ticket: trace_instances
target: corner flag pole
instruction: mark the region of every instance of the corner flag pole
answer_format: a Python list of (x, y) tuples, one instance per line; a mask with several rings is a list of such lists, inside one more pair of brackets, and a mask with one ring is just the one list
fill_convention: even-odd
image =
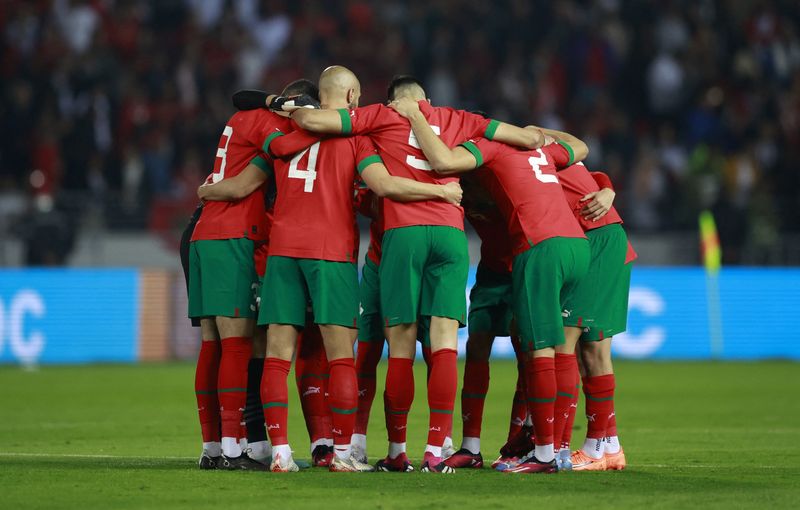
[(719, 285), (719, 271), (721, 267), (721, 250), (716, 226), (714, 218), (710, 211), (704, 209), (699, 216), (700, 246), (706, 273), (707, 304), (711, 354), (714, 359), (722, 359), (724, 346)]

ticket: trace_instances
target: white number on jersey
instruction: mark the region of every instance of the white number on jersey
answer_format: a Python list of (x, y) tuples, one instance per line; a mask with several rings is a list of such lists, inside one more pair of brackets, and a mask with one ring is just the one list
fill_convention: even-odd
[(212, 173), (212, 182), (215, 183), (224, 179), (226, 164), (226, 159), (228, 146), (233, 133), (233, 128), (230, 126), (225, 126), (222, 136), (226, 138), (225, 146), (217, 149), (216, 157), (221, 158), (221, 160), (219, 172)]
[[(308, 148), (296, 154), (290, 162), (288, 177), (291, 178), (303, 179), (305, 181), (304, 186), (304, 192), (309, 193), (313, 192), (314, 182), (317, 176), (316, 169), (316, 163), (320, 145), (320, 142), (316, 142)], [(298, 169), (298, 165), (300, 161), (307, 152), (309, 153), (308, 163), (306, 169)]]
[[(427, 160), (418, 158), (412, 155), (407, 155), (405, 163), (414, 168), (425, 171), (430, 171), (432, 170), (428, 161)], [(420, 149), (421, 148), (412, 129), (409, 135), (408, 144), (412, 147)], [(440, 127), (431, 125), (430, 127), (436, 135), (440, 135), (441, 133)]]
[(532, 167), (536, 177), (540, 181), (544, 183), (559, 183), (558, 179), (556, 175), (543, 173), (539, 165), (546, 165), (549, 163), (546, 157), (539, 148), (534, 151), (540, 155), (536, 156), (532, 156), (527, 160)]

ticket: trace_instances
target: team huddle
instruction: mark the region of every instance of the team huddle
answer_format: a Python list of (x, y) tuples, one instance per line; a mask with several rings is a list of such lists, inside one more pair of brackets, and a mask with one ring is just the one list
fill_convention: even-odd
[[(294, 358), (296, 382), (310, 439), (313, 464), (341, 472), (414, 471), (406, 452), (408, 413), (414, 398), (414, 359), (419, 341), (427, 365), (428, 435), (420, 471), (452, 473), (458, 468), (483, 468), (480, 440), (484, 402), (489, 384), (489, 358), (494, 337), (510, 336), (517, 356), (518, 375), (507, 440), (492, 468), (512, 473), (550, 473), (562, 470), (617, 470), (626, 467), (616, 430), (610, 337), (625, 330), (631, 266), (635, 256), (613, 206), (614, 190), (606, 174), (590, 172), (581, 162), (589, 152), (584, 142), (567, 133), (533, 126), (520, 127), (486, 118), (483, 114), (430, 105), (422, 85), (412, 77), (398, 76), (388, 86), (388, 103), (359, 107), (360, 85), (356, 75), (342, 66), (331, 66), (320, 75), (318, 86), (304, 79), (290, 83), (279, 96), (250, 90), (234, 94), (235, 113), (224, 128), (212, 173), (197, 191), (203, 203), (188, 227), (182, 245), (189, 297), (189, 315), (203, 332), (195, 385), (203, 442), (200, 468), (291, 472), (299, 469), (288, 440), (288, 375)], [(368, 463), (366, 433), (385, 339), (389, 354), (383, 402), (389, 452), (373, 465)], [(461, 398), (463, 440), (457, 452), (451, 440), (458, 381), (457, 330), (467, 324), (469, 332)], [(481, 256), (467, 311), (465, 290), (470, 266), (464, 216), (481, 238)], [(582, 447), (572, 453), (569, 447), (581, 381), (586, 399), (587, 434)], [(370, 242), (359, 281), (357, 213), (370, 219)]]

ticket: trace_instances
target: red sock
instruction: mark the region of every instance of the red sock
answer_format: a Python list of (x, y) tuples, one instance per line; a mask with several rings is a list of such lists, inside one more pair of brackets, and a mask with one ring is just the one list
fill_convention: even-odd
[(614, 410), (613, 403), (613, 398), (615, 386), (615, 381), (613, 373), (607, 375), (590, 377), (584, 378), (584, 392), (586, 399), (587, 433), (587, 438), (596, 439), (601, 439), (607, 435), (607, 428), (610, 416)]
[(561, 448), (570, 448), (572, 432), (577, 409), (578, 397), (580, 390), (580, 377), (579, 373), (575, 373), (575, 378), (573, 382), (574, 392), (575, 397), (569, 402), (568, 417), (564, 429), (561, 436), (561, 445), (555, 445)]
[(332, 438), (330, 414), (326, 397), (327, 391), (329, 372), (328, 364), (319, 328), (315, 325), (308, 325), (299, 337), (295, 366), (295, 378), (305, 421), (311, 443), (324, 438)]
[(328, 400), (331, 413), (334, 447), (349, 447), (358, 408), (358, 386), (354, 359), (348, 357), (335, 359), (329, 362), (330, 372), (329, 386), (330, 390)]
[(388, 438), (390, 442), (399, 443), (406, 443), (408, 412), (414, 399), (414, 382), (413, 359), (395, 358), (389, 357), (385, 389), (386, 419)]
[(376, 369), (382, 354), (384, 341), (359, 341), (356, 364), (356, 369), (358, 381), (358, 409), (354, 433), (361, 434), (366, 434), (369, 420), (369, 415), (376, 391)]
[(463, 428), (463, 437), (480, 437), (484, 404), (489, 385), (490, 377), (489, 365), (488, 361), (474, 361), (466, 360), (461, 397), (461, 404)]
[(222, 437), (230, 437), (238, 439), (241, 435), (241, 426), (244, 408), (246, 404), (247, 370), (249, 360), (251, 356), (251, 339), (247, 337), (229, 337), (221, 340), (222, 355), (220, 361), (217, 385), (222, 429)]
[(511, 413), (509, 429), (507, 441), (510, 441), (522, 428), (527, 417), (528, 411), (526, 399), (525, 368), (525, 358), (518, 337), (512, 337), (511, 340), (517, 360), (517, 378), (516, 387), (513, 399)]
[(578, 397), (575, 391), (575, 379), (578, 373), (577, 359), (575, 354), (568, 354), (556, 353), (554, 359), (556, 380), (557, 384), (557, 395), (554, 407), (554, 443), (558, 448), (562, 444), (564, 433), (570, 412), (570, 403)]
[(609, 417), (606, 429), (605, 437), (613, 437), (618, 436), (617, 430), (617, 426), (614, 406), (612, 404), (612, 412)]
[(554, 405), (556, 398), (556, 383), (554, 358), (538, 357), (529, 360), (526, 367), (527, 381), (527, 398), (529, 410), (533, 421), (535, 433), (535, 444), (542, 445), (553, 444)]
[(428, 401), (430, 412), (428, 437), (427, 444), (441, 447), (447, 434), (449, 425), (452, 421), (452, 414), (455, 401), (457, 386), (457, 351), (453, 349), (441, 349), (431, 354), (431, 363), (430, 376), (428, 382)]
[(287, 428), (288, 424), (288, 393), (287, 378), (291, 365), (290, 361), (267, 357), (264, 362), (264, 368), (261, 389), (261, 397), (263, 404), (265, 420), (270, 441), (274, 445), (283, 445), (288, 444)]
[(219, 370), (221, 347), (219, 341), (202, 341), (197, 362), (195, 378), (195, 392), (203, 442), (219, 442), (221, 438), (220, 433), (220, 418), (219, 403), (217, 391), (217, 382)]

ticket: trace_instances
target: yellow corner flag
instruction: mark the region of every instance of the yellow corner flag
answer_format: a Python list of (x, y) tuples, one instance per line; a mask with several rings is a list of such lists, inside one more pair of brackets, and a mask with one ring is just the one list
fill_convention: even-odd
[(717, 273), (721, 266), (721, 249), (714, 217), (710, 211), (704, 209), (699, 216), (699, 223), (701, 251), (703, 262), (707, 272), (712, 273)]

